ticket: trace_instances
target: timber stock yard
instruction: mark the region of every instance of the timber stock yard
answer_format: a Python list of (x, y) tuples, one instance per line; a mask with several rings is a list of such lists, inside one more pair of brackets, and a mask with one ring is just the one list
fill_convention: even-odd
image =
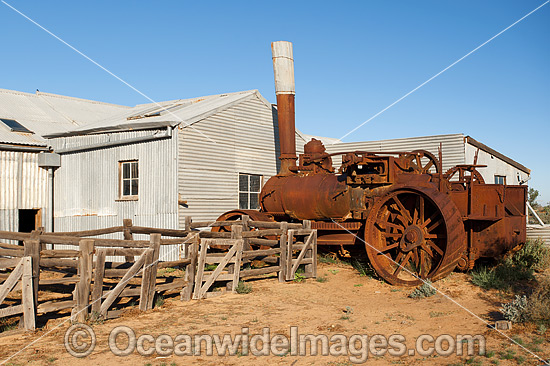
[(548, 1), (437, 3), (421, 0), (415, 2), (347, 1), (338, 5), (320, 2), (235, 3), (120, 3), (2, 2), (5, 53), (0, 104), (0, 363), (7, 365), (141, 364), (146, 365), (255, 365), (259, 363), (301, 365), (403, 364), (408, 365), (550, 365), (550, 210), (547, 162), (549, 75)]

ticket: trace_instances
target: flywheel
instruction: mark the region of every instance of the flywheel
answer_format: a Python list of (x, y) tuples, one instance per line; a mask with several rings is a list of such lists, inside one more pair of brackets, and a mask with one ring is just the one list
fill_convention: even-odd
[(456, 206), (447, 195), (433, 188), (417, 187), (402, 187), (394, 190), (376, 200), (368, 216), (365, 231), (366, 251), (372, 265), (378, 274), (388, 282), (395, 285), (415, 286), (427, 279), (435, 281), (448, 275), (456, 266), (466, 246), (464, 226), (460, 214)]

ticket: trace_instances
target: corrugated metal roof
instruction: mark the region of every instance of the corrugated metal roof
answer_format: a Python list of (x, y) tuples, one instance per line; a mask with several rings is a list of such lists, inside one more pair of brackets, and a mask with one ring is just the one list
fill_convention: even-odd
[(95, 123), (75, 128), (70, 131), (50, 134), (46, 137), (53, 137), (77, 135), (133, 130), (156, 128), (168, 125), (174, 126), (181, 123), (186, 127), (256, 95), (263, 101), (269, 105), (259, 94), (257, 90), (246, 91), (200, 97), (191, 99), (184, 99), (155, 103), (139, 105), (112, 116), (104, 119)]
[(4, 89), (0, 89), (0, 117), (14, 119), (29, 130), (33, 131), (35, 135), (16, 133), (0, 125), (0, 141), (6, 143), (46, 146), (43, 137), (47, 134), (65, 132), (85, 124), (91, 123), (104, 118), (129, 107), (121, 106), (52, 94), (38, 92), (34, 94)]

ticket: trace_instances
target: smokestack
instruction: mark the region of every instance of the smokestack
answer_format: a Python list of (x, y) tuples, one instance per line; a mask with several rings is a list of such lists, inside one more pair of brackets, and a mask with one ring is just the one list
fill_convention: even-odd
[(296, 166), (295, 116), (295, 108), (294, 104), (295, 98), (294, 67), (292, 47), (292, 43), (285, 41), (279, 41), (271, 43), (272, 51), (273, 63), (277, 103), (278, 115), (278, 122), (280, 145), (280, 162), (281, 160), (279, 175), (287, 175), (291, 174), (291, 168)]

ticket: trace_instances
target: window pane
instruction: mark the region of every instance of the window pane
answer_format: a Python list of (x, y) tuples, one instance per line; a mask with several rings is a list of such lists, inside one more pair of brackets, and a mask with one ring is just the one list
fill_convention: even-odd
[(122, 163), (123, 171), (123, 178), (130, 178), (130, 164), (128, 163)]
[(239, 191), (242, 192), (247, 192), (248, 190), (248, 175), (244, 174), (240, 174), (239, 177)]
[(250, 193), (250, 209), (258, 209), (259, 207), (259, 194), (257, 193)]
[(260, 186), (261, 176), (257, 175), (251, 175), (250, 178), (250, 191), (253, 192), (259, 192), (260, 190)]
[(132, 195), (138, 195), (138, 180), (136, 179), (132, 179), (131, 182), (131, 189)]
[(123, 196), (127, 196), (130, 195), (130, 181), (128, 180), (123, 180)]
[(134, 178), (138, 178), (138, 164), (137, 162), (133, 162), (131, 165), (131, 177)]
[(248, 209), (248, 193), (239, 193), (239, 209)]

